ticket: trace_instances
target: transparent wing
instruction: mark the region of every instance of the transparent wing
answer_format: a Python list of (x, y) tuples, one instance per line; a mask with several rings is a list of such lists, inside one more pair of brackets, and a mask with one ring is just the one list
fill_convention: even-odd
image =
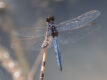
[[(39, 51), (41, 48), (42, 43), (44, 39), (46, 28), (44, 27), (22, 27), (20, 28), (15, 28), (12, 32), (12, 34), (18, 38), (18, 43), (20, 40), (21, 44), (19, 45), (21, 45), (24, 51)], [(14, 47), (17, 46), (17, 41), (13, 41), (15, 42), (11, 45)]]
[(44, 39), (42, 38), (30, 38), (32, 39), (28, 38), (30, 39), (26, 38), (28, 39), (24, 38), (20, 38), (19, 36), (18, 40), (15, 40), (12, 44), (11, 46), (15, 48), (16, 47), (17, 49), (17, 45), (20, 41), (20, 45), (23, 51), (28, 51), (26, 52), (30, 51), (28, 52), (33, 51), (39, 51), (41, 48), (42, 43)]
[(63, 31), (70, 30), (78, 29), (82, 27), (85, 27), (85, 25), (93, 21), (94, 20), (101, 14), (100, 11), (96, 10), (92, 10), (90, 11), (85, 13), (73, 19), (69, 20), (68, 20), (57, 25), (57, 28), (59, 32)]
[(22, 28), (18, 27), (14, 29), (12, 33), (17, 36), (21, 38), (27, 38), (25, 39), (30, 38), (36, 38), (43, 37), (44, 36), (46, 31), (46, 27), (20, 27)]
[[(36, 38), (32, 38), (26, 37), (28, 38), (24, 37), (17, 37), (18, 39), (13, 42), (11, 46), (13, 47), (17, 47), (17, 43), (21, 42), (20, 43), (21, 47), (23, 50), (24, 51), (28, 53), (33, 51), (37, 51), (37, 52), (41, 50), (42, 49), (41, 46), (45, 38), (45, 36), (43, 37)], [(49, 38), (49, 47), (47, 48), (53, 47), (51, 45), (53, 37), (52, 39), (51, 35)]]
[(83, 25), (88, 27), (84, 27), (76, 30), (71, 31), (73, 30), (69, 31), (71, 30), (68, 31), (62, 32), (59, 33), (59, 37), (58, 38), (60, 43), (62, 44), (75, 43), (83, 39), (93, 33), (99, 30), (100, 30), (101, 26), (98, 25), (94, 23), (90, 23), (86, 25)]

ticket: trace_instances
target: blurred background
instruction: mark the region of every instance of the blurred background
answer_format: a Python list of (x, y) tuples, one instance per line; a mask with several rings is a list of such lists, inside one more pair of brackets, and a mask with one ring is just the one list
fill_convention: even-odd
[(93, 22), (96, 22), (97, 26), (101, 26), (99, 27), (101, 28), (86, 37), (80, 40), (73, 44), (64, 45), (60, 45), (62, 56), (63, 71), (61, 73), (58, 69), (58, 67), (56, 63), (56, 60), (53, 48), (49, 48), (47, 55), (47, 62), (45, 72), (45, 76), (44, 80), (96, 80), (106, 80), (107, 78), (107, 34), (107, 29), (106, 25), (107, 17), (106, 18), (107, 11), (106, 6), (107, 8), (107, 1), (105, 0), (0, 0), (0, 80), (38, 80), (39, 78), (41, 60), (42, 56), (43, 55), (39, 54), (40, 50), (36, 51), (36, 46), (40, 45), (41, 42), (42, 44), (43, 39), (31, 38), (26, 38), (22, 36), (24, 35), (19, 32), (19, 36), (15, 35), (14, 31), (25, 30), (27, 31), (24, 33), (27, 34), (26, 32), (31, 33), (31, 35), (35, 35), (33, 34), (36, 28), (44, 29), (44, 31), (46, 27), (45, 18), (49, 16), (55, 16), (56, 20), (56, 24), (69, 19), (74, 18), (90, 10), (96, 9), (100, 11), (101, 15)]

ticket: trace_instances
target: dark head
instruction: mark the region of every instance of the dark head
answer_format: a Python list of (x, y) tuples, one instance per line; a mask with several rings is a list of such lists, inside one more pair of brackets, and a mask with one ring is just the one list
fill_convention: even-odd
[(46, 22), (50, 22), (55, 20), (53, 16), (48, 16), (50, 17), (46, 18)]

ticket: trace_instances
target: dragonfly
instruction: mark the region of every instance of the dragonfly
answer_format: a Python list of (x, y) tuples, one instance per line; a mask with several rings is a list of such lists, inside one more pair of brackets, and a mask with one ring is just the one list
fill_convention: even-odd
[[(33, 31), (29, 31), (29, 28), (28, 31), (20, 30), (18, 32), (16, 31), (13, 33), (15, 34), (22, 37), (22, 36), (28, 38), (40, 38), (45, 36), (45, 37), (44, 41), (43, 41), (41, 46), (43, 50), (44, 50), (43, 55), (43, 59), (41, 69), (40, 76), (40, 80), (43, 80), (44, 75), (44, 71), (46, 60), (47, 47), (48, 48), (53, 44), (51, 44), (53, 40), (54, 49), (55, 53), (58, 66), (60, 71), (62, 71), (62, 66), (61, 53), (59, 45), (59, 43), (66, 44), (72, 42), (72, 43), (79, 40), (79, 38), (82, 39), (83, 37), (97, 29), (95, 26), (94, 28), (92, 24), (95, 24), (91, 22), (96, 19), (101, 13), (99, 10), (93, 10), (89, 11), (75, 18), (62, 22), (57, 25), (56, 23), (55, 25), (55, 18), (52, 16), (51, 16), (47, 18), (46, 19), (47, 26), (46, 29), (34, 29), (34, 33)], [(40, 48), (41, 50), (40, 46), (38, 47), (38, 45), (36, 45), (36, 49), (34, 45), (34, 48), (32, 49), (39, 50), (38, 48)], [(75, 37), (74, 38), (75, 32), (76, 30), (76, 34), (79, 35)], [(81, 35), (81, 32), (85, 32), (83, 33)], [(74, 30), (74, 34), (73, 32)], [(72, 35), (73, 37), (71, 37)]]

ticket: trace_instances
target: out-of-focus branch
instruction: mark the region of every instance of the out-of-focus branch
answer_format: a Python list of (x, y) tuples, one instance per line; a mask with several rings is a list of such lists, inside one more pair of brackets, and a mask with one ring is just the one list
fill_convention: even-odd
[[(3, 22), (5, 23), (2, 23), (1, 28), (2, 30), (10, 35), (10, 40), (11, 42), (9, 43), (14, 43), (14, 41), (18, 41), (16, 42), (17, 46), (18, 47), (13, 47), (14, 52), (16, 53), (16, 58), (17, 56), (18, 61), (15, 61), (10, 58), (12, 57), (10, 57), (7, 59), (1, 59), (3, 65), (12, 75), (14, 80), (25, 80), (25, 74), (27, 77), (27, 75), (29, 71), (29, 65), (26, 60), (24, 56), (23, 50), (22, 49), (20, 45), (20, 41), (16, 35), (15, 37), (12, 33), (12, 31), (13, 27), (12, 29), (13, 26), (11, 18), (9, 16), (5, 15), (2, 20), (5, 20)], [(15, 66), (11, 68), (7, 66), (11, 64), (12, 65), (13, 65)], [(20, 66), (15, 64), (17, 63), (15, 62), (19, 62)], [(3, 56), (2, 55), (3, 53), (1, 52), (0, 54), (2, 58)], [(19, 73), (24, 72), (24, 74), (22, 75)], [(8, 55), (9, 55), (9, 53), (5, 54)]]
[(9, 72), (10, 72), (13, 78), (13, 80), (25, 80), (25, 77), (22, 70), (21, 69), (20, 65), (18, 65), (18, 63), (11, 58), (7, 50), (5, 49), (1, 46), (0, 47), (0, 60), (4, 68)]
[(38, 68), (41, 62), (42, 58), (43, 51), (42, 49), (35, 60), (35, 62), (28, 76), (28, 80), (34, 80), (34, 76), (35, 76)]
[[(20, 40), (19, 40), (17, 36), (13, 35), (12, 30), (13, 30), (12, 25), (13, 27), (12, 22), (12, 20), (7, 17), (7, 21), (5, 22), (8, 22), (4, 24), (3, 27), (7, 28), (5, 29), (7, 33), (8, 32), (10, 35), (11, 43), (11, 47), (14, 51), (18, 60), (18, 61), (23, 68), (24, 72), (25, 70), (26, 76), (28, 74), (29, 70), (29, 66), (24, 56), (24, 53), (22, 49), (23, 49), (21, 46)], [(12, 46), (13, 44), (17, 45), (13, 47)]]

